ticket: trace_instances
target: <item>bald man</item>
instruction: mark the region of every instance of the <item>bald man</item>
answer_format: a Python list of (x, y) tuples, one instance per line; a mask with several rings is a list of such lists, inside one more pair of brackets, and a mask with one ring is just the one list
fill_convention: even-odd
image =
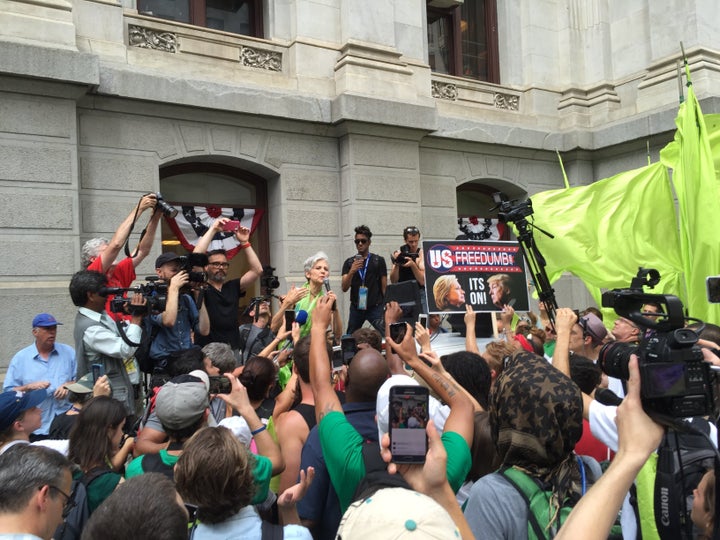
[[(377, 426), (375, 420), (376, 397), (380, 387), (390, 375), (387, 364), (381, 353), (372, 348), (365, 348), (358, 351), (348, 365), (346, 388), (346, 399), (343, 409), (348, 421), (368, 443), (376, 444), (378, 439)], [(331, 483), (322, 453), (317, 427), (313, 427), (302, 450), (300, 469), (305, 469), (309, 466), (315, 467), (315, 477), (306, 495), (298, 505), (298, 512), (304, 525), (311, 529), (315, 539), (334, 539), (342, 516), (337, 495)]]

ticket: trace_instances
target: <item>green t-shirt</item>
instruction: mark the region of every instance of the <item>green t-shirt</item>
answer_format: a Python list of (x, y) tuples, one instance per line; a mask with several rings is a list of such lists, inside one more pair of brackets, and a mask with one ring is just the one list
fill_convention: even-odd
[[(327, 414), (318, 425), (319, 437), (329, 476), (338, 496), (342, 513), (346, 511), (352, 501), (356, 488), (365, 475), (365, 467), (362, 454), (363, 438), (347, 420), (344, 414), (334, 411)], [(463, 437), (454, 432), (444, 432), (441, 438), (447, 454), (447, 464), (446, 468), (448, 481), (453, 490), (457, 492), (465, 480), (470, 469), (472, 460), (469, 447)]]
[(120, 474), (113, 472), (108, 472), (94, 479), (87, 488), (87, 500), (89, 512), (92, 513), (114, 490), (122, 479)]
[(257, 488), (256, 494), (250, 503), (253, 505), (261, 503), (265, 501), (267, 497), (272, 476), (272, 463), (270, 459), (264, 456), (256, 455), (254, 453), (256, 464), (253, 470), (253, 474)]
[[(145, 455), (141, 455), (134, 459), (127, 465), (125, 473), (125, 480), (129, 479), (135, 476), (139, 476), (145, 472), (142, 465)], [(167, 449), (161, 449), (159, 455), (163, 464), (169, 467), (174, 467), (180, 455), (172, 455), (168, 453)]]

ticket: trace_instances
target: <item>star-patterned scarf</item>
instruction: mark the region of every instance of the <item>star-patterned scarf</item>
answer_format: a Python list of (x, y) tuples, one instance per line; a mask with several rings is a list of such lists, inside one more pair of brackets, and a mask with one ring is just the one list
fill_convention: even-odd
[(528, 352), (522, 351), (515, 354), (496, 382), (489, 409), (492, 435), (504, 468), (514, 466), (529, 475), (542, 481), (552, 493), (551, 506), (556, 510), (565, 505), (568, 498), (573, 499), (581, 495), (579, 470), (572, 451), (582, 434), (583, 399), (580, 390), (572, 380), (553, 367), (543, 358)]

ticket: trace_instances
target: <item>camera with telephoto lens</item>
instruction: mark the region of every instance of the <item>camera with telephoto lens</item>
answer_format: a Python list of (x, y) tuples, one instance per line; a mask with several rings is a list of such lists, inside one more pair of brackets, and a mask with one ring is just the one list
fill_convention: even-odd
[(156, 195), (156, 208), (162, 212), (166, 217), (171, 218), (175, 218), (179, 211), (171, 205), (166, 202), (159, 191), (154, 195)]
[(186, 256), (181, 256), (177, 258), (179, 265), (180, 271), (187, 271), (190, 284), (197, 283), (207, 283), (207, 274), (204, 270), (198, 271), (194, 271), (195, 267), (205, 268), (208, 264), (208, 256), (204, 253), (191, 253)]
[[(685, 328), (683, 305), (678, 296), (643, 293), (643, 284), (652, 288), (660, 280), (657, 270), (640, 268), (629, 289), (614, 289), (602, 294), (602, 307), (612, 307), (618, 315), (649, 331), (637, 346), (626, 343), (612, 342), (603, 346), (599, 354), (598, 363), (607, 375), (625, 380), (629, 378), (628, 364), (631, 354), (637, 355), (641, 381), (641, 400), (645, 411), (675, 418), (705, 416), (713, 413), (715, 407), (713, 391), (714, 375), (697, 344), (698, 336), (693, 330)], [(652, 303), (662, 306), (662, 312), (658, 314), (641, 312), (643, 305)]]
[[(163, 312), (166, 308), (168, 285), (156, 276), (146, 276), (147, 282), (132, 288), (102, 288), (99, 293), (103, 296), (107, 296), (111, 294), (116, 295), (110, 302), (110, 311), (114, 313), (126, 313), (132, 315), (158, 314)], [(146, 305), (132, 305), (130, 296), (127, 297), (123, 296), (126, 292), (142, 294), (146, 301)]]
[(277, 275), (275, 274), (276, 268), (268, 265), (263, 265), (263, 272), (260, 278), (261, 288), (265, 288), (267, 294), (272, 296), (272, 292), (280, 286), (280, 283)]

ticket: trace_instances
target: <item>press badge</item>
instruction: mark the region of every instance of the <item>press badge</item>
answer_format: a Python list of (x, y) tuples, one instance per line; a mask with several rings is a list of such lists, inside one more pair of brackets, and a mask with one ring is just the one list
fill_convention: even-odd
[(358, 293), (358, 310), (367, 310), (367, 304), (368, 288), (364, 286), (360, 286)]

